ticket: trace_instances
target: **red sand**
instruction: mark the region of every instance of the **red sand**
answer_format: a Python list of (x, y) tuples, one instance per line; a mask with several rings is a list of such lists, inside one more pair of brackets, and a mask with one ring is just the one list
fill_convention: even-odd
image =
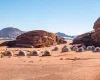
[[(80, 53), (73, 52), (59, 53), (62, 51), (53, 51), (52, 53), (51, 49), (55, 48), (54, 47), (54, 46), (51, 47), (35, 49), (38, 50), (50, 50), (51, 52), (52, 56), (48, 57), (44, 57), (34, 56), (29, 58), (24, 56), (25, 57), (15, 57), (7, 58), (9, 57), (0, 58), (0, 80), (100, 80), (100, 53), (94, 53), (90, 51), (88, 51)], [(63, 48), (63, 45), (56, 45), (61, 49), (62, 46)], [(34, 49), (28, 49), (23, 48), (23, 50), (36, 50)], [(4, 50), (7, 48), (3, 47), (0, 49), (0, 50)], [(11, 48), (8, 50), (15, 50), (15, 48)]]

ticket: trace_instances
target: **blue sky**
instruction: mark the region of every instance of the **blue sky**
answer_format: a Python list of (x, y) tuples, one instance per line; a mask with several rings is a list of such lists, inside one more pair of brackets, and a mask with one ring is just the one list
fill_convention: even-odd
[(7, 27), (13, 27), (18, 28), (22, 30), (27, 31), (39, 29), (41, 29), (54, 32), (63, 32), (67, 34), (74, 35), (80, 34), (86, 32), (93, 30), (93, 25), (95, 21), (99, 16), (100, 18), (100, 0), (0, 0), (0, 29)]

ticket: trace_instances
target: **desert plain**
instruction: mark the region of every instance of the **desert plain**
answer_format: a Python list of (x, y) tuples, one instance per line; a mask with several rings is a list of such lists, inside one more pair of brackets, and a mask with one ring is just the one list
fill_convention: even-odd
[[(84, 51), (86, 52), (78, 52), (72, 51), (61, 53), (61, 49), (64, 45), (71, 46), (68, 44), (72, 41), (67, 41), (70, 42), (66, 44), (56, 45), (55, 46), (40, 48), (12, 48), (0, 47), (0, 51), (3, 51), (7, 49), (10, 50), (14, 50), (18, 49), (25, 50), (31, 50), (29, 51), (36, 50), (47, 50), (51, 52), (51, 56), (46, 56), (42, 57), (38, 56), (33, 56), (29, 57), (25, 56), (17, 57), (10, 57), (6, 56), (2, 58), (0, 58), (0, 80), (100, 80), (100, 52)], [(57, 51), (52, 51), (52, 49), (56, 46), (60, 49)], [(3, 42), (2, 40), (1, 42)]]

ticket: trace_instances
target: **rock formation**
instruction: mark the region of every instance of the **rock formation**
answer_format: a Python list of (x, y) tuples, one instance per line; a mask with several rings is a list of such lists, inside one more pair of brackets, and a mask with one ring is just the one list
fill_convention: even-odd
[(100, 16), (94, 24), (93, 29), (96, 31), (100, 31)]
[(83, 44), (87, 46), (92, 46), (92, 45), (96, 46), (100, 46), (100, 18), (98, 18), (96, 22), (94, 24), (93, 28), (94, 30), (90, 32), (80, 35), (74, 39), (72, 44)]
[(87, 44), (90, 44), (92, 41), (91, 36), (92, 32), (89, 32), (85, 33), (76, 37), (73, 41), (73, 44), (85, 44), (83, 43)]
[(28, 48), (29, 46), (29, 48), (36, 47), (47, 47), (51, 45), (58, 44), (62, 44), (67, 42), (64, 40), (64, 38), (59, 37), (57, 34), (45, 31), (41, 30), (33, 30), (35, 31), (30, 31), (23, 34), (22, 34), (16, 38), (17, 39), (13, 41), (9, 41), (2, 44), (0, 45), (4, 45), (4, 44), (10, 47), (24, 47)]

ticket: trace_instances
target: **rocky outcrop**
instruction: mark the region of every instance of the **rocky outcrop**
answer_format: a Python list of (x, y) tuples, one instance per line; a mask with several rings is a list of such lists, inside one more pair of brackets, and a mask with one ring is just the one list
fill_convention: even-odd
[(96, 22), (95, 21), (93, 28), (95, 29), (93, 31), (80, 35), (74, 39), (72, 44), (83, 44), (87, 46), (93, 45), (96, 46), (100, 46), (100, 18), (98, 18)]
[(92, 39), (96, 42), (100, 42), (100, 31), (95, 31), (91, 36)]
[(10, 47), (47, 47), (51, 45), (58, 44), (62, 44), (67, 42), (64, 40), (64, 38), (59, 37), (57, 34), (45, 31), (41, 30), (33, 30), (35, 31), (30, 31), (20, 35), (20, 36), (17, 37), (15, 41), (10, 41), (6, 42), (6, 45)]
[(91, 36), (92, 32), (87, 32), (89, 33), (85, 33), (81, 35), (80, 35), (73, 40), (73, 44), (78, 44), (87, 43), (91, 42)]
[(31, 31), (23, 34), (19, 36), (17, 38), (16, 37), (17, 43), (26, 44), (30, 44), (34, 46), (35, 47), (47, 46), (52, 45), (55, 43), (63, 43), (64, 42), (63, 38), (61, 38), (57, 35), (53, 33), (41, 30), (34, 30), (36, 31)]
[(93, 29), (96, 31), (100, 31), (100, 16), (94, 24)]

